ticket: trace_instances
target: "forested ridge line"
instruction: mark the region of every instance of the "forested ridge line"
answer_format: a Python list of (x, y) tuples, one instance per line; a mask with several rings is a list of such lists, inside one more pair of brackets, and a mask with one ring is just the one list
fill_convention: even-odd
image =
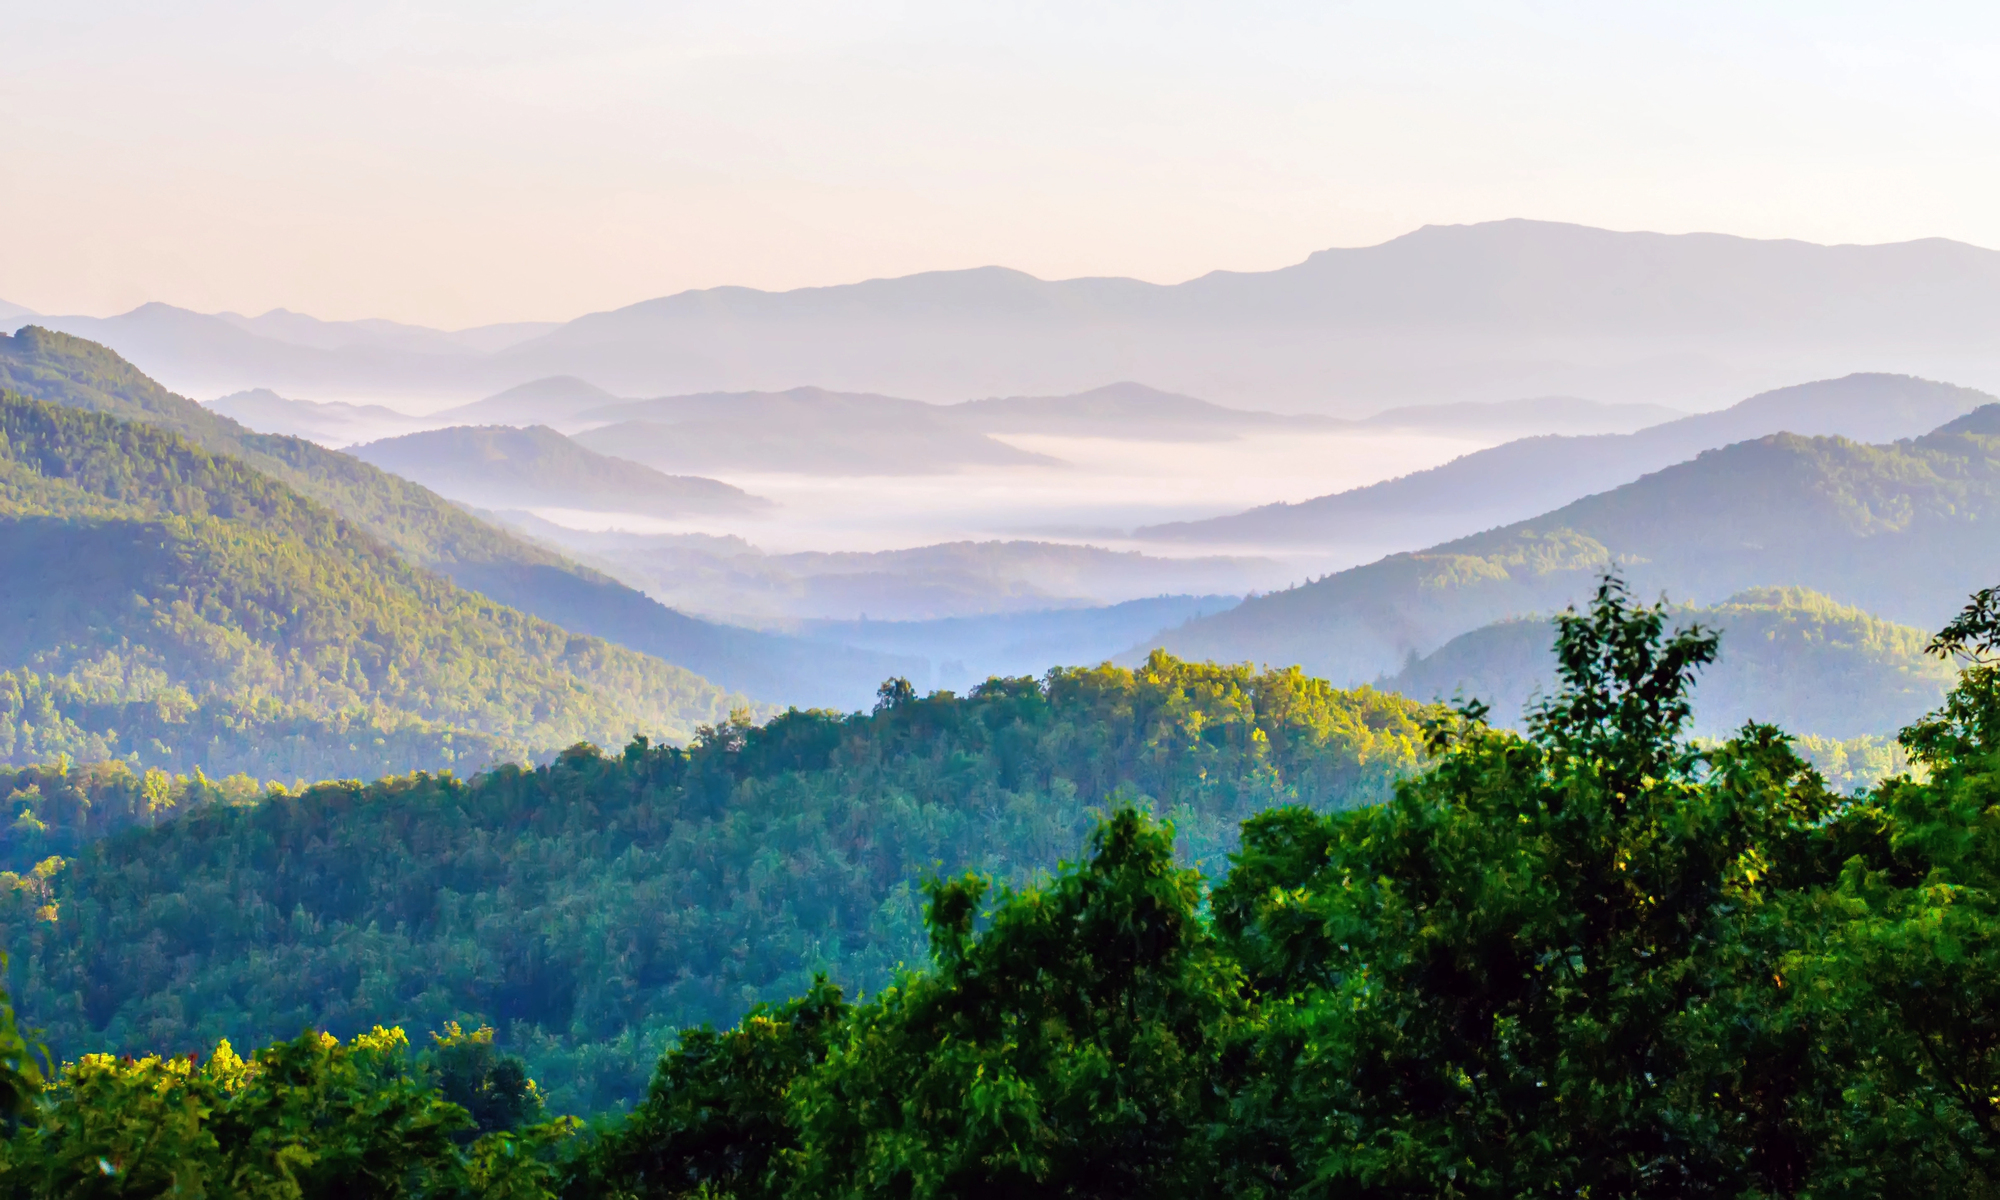
[(475, 767), (591, 738), (622, 738), (637, 730), (678, 738), (748, 702), (720, 691), (691, 673), (515, 611), (411, 564), (327, 508), (235, 459), (211, 454), (168, 431), (0, 392), (0, 553), (10, 568), (0, 590), (0, 753), (12, 760), (119, 757), (147, 765), (283, 778), (381, 772), (400, 763)]
[[(1365, 688), (1345, 693), (1299, 673), (1182, 663), (1160, 655), (1141, 669), (1063, 669), (1037, 679), (993, 680), (962, 697), (891, 684), (869, 714), (793, 711), (760, 725), (740, 718), (704, 728), (687, 748), (635, 741), (613, 756), (579, 745), (540, 767), (504, 766), (468, 780), (430, 774), (233, 797), (105, 768), (89, 790), (39, 775), (6, 844), (15, 873), (0, 876), (0, 910), (17, 1004), (60, 1053), (203, 1050), (222, 1037), (253, 1046), (314, 1026), (347, 1035), (376, 1025), (496, 1027), (563, 1112), (594, 1113), (638, 1098), (653, 1060), (681, 1026), (735, 1020), (752, 1000), (782, 1000), (823, 972), (870, 991), (924, 958), (921, 880), (935, 871), (984, 870), (1024, 882), (1076, 851), (1099, 811), (1137, 802), (1177, 821), (1188, 859), (1218, 871), (1243, 819), (1277, 803), (1329, 808), (1381, 800), (1419, 760), (1425, 707)], [(63, 848), (66, 866), (30, 870)]]
[(442, 574), (466, 590), (580, 634), (597, 637), (687, 669), (721, 686), (766, 700), (811, 701), (828, 696), (863, 696), (879, 681), (908, 665), (892, 656), (814, 643), (691, 618), (596, 570), (479, 518), (420, 485), (351, 456), (296, 437), (261, 434), (164, 388), (103, 345), (30, 325), (0, 339), (0, 387), (43, 401), (166, 430), (215, 455), (234, 459), (338, 514), (413, 566)]
[[(1421, 711), (1306, 680), (1172, 662), (999, 682), (966, 699), (889, 687), (873, 715), (804, 714), (711, 730), (688, 752), (634, 744), (615, 760), (581, 747), (550, 768), (497, 774), (501, 792), (415, 778), (193, 810), (152, 830), (130, 830), (15, 886), (13, 987), (28, 1013), (65, 927), (113, 928), (119, 891), (147, 907), (145, 944), (201, 936), (216, 912), (148, 881), (201, 876), (203, 859), (245, 874), (315, 855), (342, 814), (400, 840), (445, 809), (528, 830), (588, 805), (612, 829), (634, 813), (602, 799), (672, 779), (681, 804), (743, 808), (756, 781), (846, 772), (874, 813), (909, 811), (885, 766), (919, 746), (948, 777), (980, 746), (987, 770), (1033, 778), (1059, 749), (1098, 801), (1082, 859), (1044, 875), (999, 858), (935, 876), (920, 891), (929, 957), (861, 992), (815, 977), (725, 1028), (686, 1028), (661, 1057), (643, 1101), (585, 1127), (547, 1118), (548, 1102), (505, 1037), (447, 1022), (420, 1048), (399, 1029), (358, 1029), (345, 1041), (310, 1032), (241, 1058), (226, 1040), (187, 1058), (82, 1056), (48, 1081), (9, 1011), (0, 1022), (1, 1186), (14, 1194), (772, 1198), (1060, 1196), (1800, 1197), (1994, 1195), (2000, 1166), (2000, 1048), (1988, 1017), (2000, 1000), (2000, 592), (1983, 592), (1931, 644), (1967, 666), (1944, 704), (1900, 735), (1920, 770), (1854, 796), (1834, 795), (1774, 727), (1751, 724), (1720, 745), (1687, 742), (1690, 682), (1717, 654), (1715, 634), (1638, 604), (1608, 580), (1589, 609), (1559, 618), (1560, 687), (1517, 733), (1488, 726), (1478, 703)], [(1315, 808), (1272, 793), (1206, 881), (1187, 838), (1266, 786), (1307, 779), (1330, 762), (1365, 802)], [(1423, 760), (1372, 778), (1312, 748), (1352, 742), (1364, 728)], [(363, 869), (345, 887), (345, 903), (434, 903)], [(825, 826), (765, 862), (756, 886), (791, 877), (802, 850), (850, 845)], [(319, 919), (270, 910), (266, 936)]]

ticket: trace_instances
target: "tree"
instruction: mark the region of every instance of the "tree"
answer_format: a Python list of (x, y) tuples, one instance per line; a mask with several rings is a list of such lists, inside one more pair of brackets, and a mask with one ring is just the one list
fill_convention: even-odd
[(1220, 931), (1266, 995), (1265, 1016), (1244, 1047), (1230, 1139), (1238, 1194), (1352, 1189), (1382, 1194), (1664, 1196), (1738, 1192), (1751, 1181), (1744, 1147), (1719, 1136), (1707, 1105), (1691, 1112), (1681, 1083), (1700, 1067), (1678, 1035), (1728, 973), (1719, 953), (1737, 909), (1753, 900), (1773, 846), (1804, 836), (1831, 800), (1775, 731), (1755, 727), (1707, 755), (1681, 741), (1694, 671), (1715, 657), (1716, 638), (1698, 628), (1664, 633), (1664, 607), (1634, 605), (1616, 579), (1606, 578), (1588, 612), (1558, 618), (1559, 693), (1534, 714), (1527, 739), (1484, 726), (1476, 709), (1437, 729), (1435, 765), (1404, 784), (1388, 805), (1322, 817), (1281, 811), (1249, 823), (1235, 869), (1214, 900)]
[(1098, 827), (1088, 864), (1062, 872), (1047, 886), (1000, 892), (981, 931), (975, 929), (990, 884), (975, 876), (933, 885), (929, 915), (935, 970), (908, 978), (855, 1011), (824, 1063), (793, 1086), (790, 1096), (800, 1147), (788, 1156), (796, 1194), (815, 1196), (1137, 1196), (1211, 1191), (1217, 1172), (1206, 1134), (1224, 1114), (1210, 1082), (1222, 1043), (1242, 1013), (1238, 972), (1220, 953), (1200, 918), (1200, 877), (1174, 864), (1172, 831), (1125, 807)]

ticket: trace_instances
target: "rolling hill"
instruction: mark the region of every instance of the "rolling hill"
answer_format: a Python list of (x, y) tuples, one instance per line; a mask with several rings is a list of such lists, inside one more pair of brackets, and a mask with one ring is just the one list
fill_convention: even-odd
[(1689, 416), (1629, 434), (1531, 437), (1465, 455), (1441, 466), (1361, 488), (1291, 504), (1272, 504), (1227, 517), (1147, 527), (1134, 532), (1141, 539), (1239, 545), (1423, 545), (1525, 518), (1693, 457), (1701, 451), (1778, 432), (1840, 436), (1880, 443), (1920, 433), (1995, 399), (1972, 389), (1905, 376), (1865, 374), (1792, 386), (1753, 396), (1723, 410)]
[(670, 517), (690, 514), (743, 513), (766, 507), (768, 502), (729, 485), (707, 478), (667, 475), (627, 459), (594, 452), (546, 426), (517, 427), (500, 425), (427, 430), (347, 448), (347, 453), (454, 500), (480, 507), (553, 507)]
[(598, 572), (478, 519), (426, 489), (350, 456), (295, 438), (258, 434), (160, 386), (103, 346), (31, 326), (0, 340), (0, 385), (31, 397), (164, 427), (212, 453), (230, 456), (318, 501), (378, 539), (414, 565), (442, 573), (460, 586), (578, 633), (600, 637), (689, 669), (727, 688), (775, 703), (847, 705), (872, 695), (876, 685), (905, 664), (890, 657), (831, 648), (689, 618)]
[(1249, 599), (1233, 611), (1190, 623), (1157, 641), (1177, 654), (1221, 660), (1297, 663), (1337, 681), (1371, 679), (1394, 672), (1453, 638), (1505, 617), (1556, 610), (1586, 597), (1599, 574), (1615, 566), (1643, 596), (1664, 590), (1678, 602), (1711, 603), (1753, 586), (1801, 586), (1900, 623), (1930, 630), (1955, 613), (1968, 593), (2000, 580), (2000, 546), (1986, 530), (2000, 515), (2000, 405), (1988, 405), (1925, 436), (1880, 446), (1782, 433), (1724, 447), (1534, 518), (1416, 552), (1400, 553), (1287, 590)]
[[(1722, 632), (1720, 658), (1698, 676), (1695, 688), (1694, 733), (1723, 738), (1751, 720), (1775, 724), (1789, 732), (1841, 739), (1891, 735), (1937, 705), (1959, 675), (1956, 666), (1923, 653), (1931, 635), (1926, 630), (1891, 623), (1803, 588), (1758, 588), (1739, 593), (1718, 604), (1678, 611), (1675, 625), (1698, 624)], [(1491, 705), (1494, 723), (1517, 726), (1534, 697), (1554, 695), (1554, 623), (1545, 617), (1516, 617), (1460, 635), (1375, 685), (1422, 701), (1477, 698)]]
[(419, 767), (484, 766), (500, 753), (517, 757), (583, 740), (617, 744), (637, 730), (681, 740), (747, 702), (680, 668), (508, 609), (402, 560), (388, 547), (331, 511), (234, 459), (213, 455), (169, 431), (0, 393), (0, 559), (9, 565), (0, 586), (0, 754), (14, 763), (54, 757), (129, 757), (147, 765), (288, 777), (394, 773)]

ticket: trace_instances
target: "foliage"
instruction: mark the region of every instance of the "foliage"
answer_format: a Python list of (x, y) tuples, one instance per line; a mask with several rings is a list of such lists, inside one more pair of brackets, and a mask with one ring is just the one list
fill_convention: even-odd
[[(1937, 705), (1955, 680), (1955, 670), (1924, 652), (1928, 636), (1801, 588), (1755, 588), (1716, 604), (1678, 610), (1676, 616), (1715, 628), (1722, 636), (1718, 660), (1695, 685), (1695, 732), (1706, 738), (1725, 738), (1747, 721), (1775, 724), (1791, 732), (1844, 740), (1862, 737), (1890, 738), (1916, 715)], [(1420, 699), (1474, 694), (1492, 705), (1496, 723), (1521, 729), (1533, 699), (1555, 693), (1554, 621), (1519, 616), (1462, 635), (1376, 685)]]
[(1200, 877), (1174, 864), (1171, 833), (1127, 808), (1114, 813), (1093, 835), (1092, 860), (1043, 887), (1002, 894), (981, 937), (970, 936), (987, 881), (976, 877), (933, 887), (929, 911), (935, 970), (909, 978), (851, 1014), (843, 1040), (788, 1093), (801, 1144), (784, 1157), (798, 1190), (810, 1195), (939, 1197), (973, 1193), (1127, 1197), (1206, 1187), (1218, 1169), (1193, 1136), (1224, 1115), (1220, 1094), (1209, 1084), (1241, 1009), (1237, 969), (1220, 953), (1199, 917)]
[(461, 1152), (458, 1136), (472, 1124), (465, 1110), (441, 1097), (409, 1062), (404, 1033), (377, 1028), (346, 1043), (313, 1031), (271, 1046), (245, 1061), (223, 1040), (203, 1062), (192, 1057), (125, 1059), (89, 1054), (66, 1068), (33, 1120), (0, 1147), (0, 1185), (13, 1195), (334, 1197), (338, 1196), (547, 1197), (554, 1171), (539, 1153), (569, 1133), (564, 1122), (481, 1137)]
[(680, 737), (742, 703), (684, 671), (509, 610), (405, 562), (334, 514), (234, 460), (214, 456), (156, 428), (0, 394), (0, 555), (14, 565), (13, 586), (0, 601), (0, 716), (0, 752), (28, 756), (130, 757), (148, 765), (297, 777), (335, 767), (370, 776), (409, 765), (473, 765), (587, 738), (623, 738), (638, 728)]
[[(1969, 670), (1943, 712), (1907, 739), (1926, 776), (1898, 776), (1859, 798), (1841, 799), (1766, 725), (1705, 749), (1685, 741), (1692, 673), (1716, 654), (1709, 632), (1665, 632), (1666, 609), (1637, 606), (1608, 581), (1588, 611), (1559, 621), (1562, 689), (1534, 713), (1526, 737), (1486, 726), (1476, 704), (1431, 725), (1437, 759), (1382, 805), (1325, 813), (1283, 807), (1253, 817), (1202, 922), (1199, 889), (1168, 861), (1165, 831), (1128, 811), (1099, 826), (1096, 857), (1041, 886), (1004, 893), (980, 922), (978, 882), (938, 885), (931, 895), (932, 968), (815, 1026), (811, 1052), (769, 1057), (754, 1089), (700, 1071), (754, 1028), (696, 1035), (664, 1058), (647, 1105), (571, 1173), (576, 1196), (1265, 1195), (1682, 1197), (1996, 1195), (2000, 1150), (2000, 746), (1988, 725), (1950, 715), (1989, 711), (1993, 677)], [(632, 1144), (682, 1144), (702, 1126), (732, 1130), (731, 1159), (683, 1158), (675, 1172), (632, 1171)], [(779, 1091), (789, 1106), (783, 1128), (768, 1124)]]
[[(20, 1007), (62, 1054), (184, 1052), (216, 1043), (262, 1044), (309, 1026), (346, 1034), (376, 1025), (494, 1027), (497, 1044), (525, 1060), (556, 1111), (597, 1112), (638, 1098), (652, 1062), (682, 1026), (734, 1022), (752, 1003), (805, 993), (817, 973), (871, 992), (923, 957), (922, 895), (911, 883), (935, 871), (982, 871), (1024, 886), (1087, 836), (1099, 811), (1138, 804), (1175, 821), (1186, 862), (1218, 870), (1243, 818), (1275, 804), (1328, 809), (1380, 800), (1419, 759), (1424, 708), (1368, 689), (1343, 693), (1293, 671), (1256, 672), (1156, 657), (1142, 667), (1056, 670), (1043, 680), (992, 680), (963, 697), (890, 685), (874, 713), (791, 712), (760, 726), (741, 717), (704, 728), (688, 749), (634, 742), (615, 758), (578, 745), (541, 768), (502, 767), (471, 780), (418, 775), (361, 784), (324, 784), (216, 803), (156, 774), (153, 786), (183, 804), (173, 821), (139, 820), (147, 776), (106, 766), (18, 777), (44, 794), (33, 806), (68, 862), (28, 871), (29, 841), (0, 906)], [(93, 788), (120, 817), (84, 804)]]

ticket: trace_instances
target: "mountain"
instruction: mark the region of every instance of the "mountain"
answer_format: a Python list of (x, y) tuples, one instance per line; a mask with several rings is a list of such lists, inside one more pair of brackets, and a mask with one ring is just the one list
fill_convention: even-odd
[(598, 637), (682, 666), (727, 688), (776, 703), (845, 705), (865, 702), (882, 679), (901, 673), (908, 664), (892, 657), (827, 647), (694, 619), (666, 607), (628, 586), (483, 521), (420, 486), (351, 457), (296, 438), (259, 434), (163, 388), (101, 345), (31, 326), (0, 340), (0, 385), (36, 398), (160, 426), (211, 452), (235, 458), (324, 505), (383, 542), (412, 564), (444, 574), (462, 587), (577, 633)]
[(0, 322), (16, 322), (29, 318), (33, 318), (38, 315), (28, 308), (8, 302), (0, 299)]
[(604, 422), (575, 435), (582, 445), (629, 457), (667, 471), (740, 471), (854, 475), (932, 474), (972, 465), (1046, 464), (1054, 461), (957, 425), (935, 405), (883, 396), (835, 393), (815, 386), (775, 393), (706, 394), (617, 403), (579, 414), (577, 421)]
[[(1779, 725), (1788, 732), (1842, 739), (1891, 735), (1938, 705), (1959, 674), (1954, 665), (1923, 653), (1931, 633), (1890, 622), (1802, 588), (1759, 588), (1739, 593), (1716, 605), (1677, 610), (1674, 625), (1698, 624), (1722, 632), (1720, 658), (1698, 676), (1694, 692), (1695, 734), (1724, 738), (1751, 720)], [(1462, 634), (1375, 685), (1421, 700), (1479, 699), (1492, 706), (1495, 723), (1518, 726), (1531, 699), (1555, 695), (1554, 624), (1547, 618), (1517, 617)]]
[(206, 408), (257, 432), (296, 437), (335, 447), (376, 439), (389, 434), (418, 427), (421, 420), (382, 406), (287, 399), (265, 388), (233, 393), (209, 402)]
[[(538, 769), (497, 771), (473, 780), (414, 778), (321, 786), (256, 804), (200, 803), (177, 815), (163, 802), (148, 811), (129, 770), (0, 776), (19, 818), (0, 829), (14, 883), (0, 891), (0, 934), (11, 961), (9, 992), (61, 1061), (94, 1051), (168, 1054), (210, 1049), (220, 1036), (247, 1047), (316, 1027), (347, 1037), (378, 1024), (430, 1031), (450, 1020), (493, 1027), (563, 1112), (605, 1112), (641, 1097), (655, 1058), (684, 1026), (735, 1021), (752, 1001), (786, 997), (820, 973), (872, 993), (926, 958), (923, 878), (977, 869), (1023, 885), (1074, 853), (1100, 813), (1137, 794), (1174, 815), (1181, 846), (1193, 861), (1218, 872), (1244, 817), (1274, 803), (1329, 808), (1381, 800), (1421, 752), (1420, 706), (1367, 689), (1345, 694), (1291, 672), (1262, 674), (1160, 658), (1138, 671), (1100, 668), (989, 682), (967, 697), (891, 695), (870, 714), (788, 713), (762, 726), (736, 721), (684, 751), (634, 744), (608, 756), (579, 748)], [(95, 833), (52, 878), (29, 867)], [(146, 827), (104, 839), (106, 810)]]
[(1587, 435), (1629, 433), (1687, 416), (1686, 412), (1656, 404), (1610, 404), (1574, 397), (1550, 396), (1481, 403), (1472, 402), (1393, 408), (1368, 418), (1361, 424), (1375, 427), (1428, 430), (1443, 433), (1503, 433), (1518, 437), (1546, 434)]
[(1615, 566), (1642, 596), (1664, 591), (1679, 603), (1711, 603), (1754, 586), (1801, 586), (1899, 623), (1934, 630), (1956, 612), (1966, 594), (2000, 581), (2000, 546), (1985, 531), (2000, 515), (2000, 406), (1988, 406), (1950, 429), (1883, 446), (1784, 433), (1723, 447), (1535, 518), (1412, 553), (1400, 553), (1290, 589), (1250, 599), (1230, 612), (1197, 620), (1152, 642), (1191, 657), (1300, 664), (1335, 681), (1373, 679), (1490, 622), (1526, 613), (1550, 612), (1587, 598), (1600, 574)]
[(1071, 395), (996, 397), (941, 406), (942, 416), (984, 433), (1025, 433), (1104, 437), (1156, 441), (1200, 441), (1240, 437), (1245, 432), (1296, 429), (1331, 430), (1349, 427), (1352, 423), (1313, 415), (1287, 415), (1230, 408), (1132, 382), (1121, 382)]
[(1090, 607), (1185, 592), (1208, 583), (1245, 591), (1288, 583), (1292, 568), (1270, 559), (1213, 557), (1171, 558), (1083, 545), (1030, 541), (961, 541), (887, 551), (765, 553), (741, 538), (694, 534), (647, 534), (569, 529), (518, 511), (499, 515), (534, 537), (555, 545), (677, 607), (693, 612), (730, 612), (735, 619), (785, 627), (800, 619), (864, 620), (867, 624)]
[(1995, 399), (1980, 391), (1906, 376), (1867, 374), (1786, 387), (1751, 397), (1724, 410), (1685, 417), (1630, 434), (1529, 437), (1463, 456), (1444, 465), (1365, 487), (1291, 504), (1272, 504), (1231, 516), (1141, 528), (1134, 536), (1150, 540), (1251, 545), (1422, 545), (1521, 519), (1693, 457), (1701, 451), (1778, 432), (1842, 436), (1869, 442), (1890, 441), (1922, 432)]
[(362, 341), (331, 345), (305, 343), (243, 325), (244, 318), (200, 313), (156, 302), (110, 317), (37, 315), (35, 326), (101, 344), (183, 394), (214, 396), (260, 388), (293, 394), (396, 398), (463, 395), (468, 375), (476, 375), (491, 353), (466, 346), (418, 347)]
[[(212, 455), (169, 431), (0, 392), (0, 559), (9, 564), (0, 593), (0, 753), (15, 763), (54, 756), (129, 757), (147, 765), (283, 776), (394, 773), (461, 762), (483, 767), (500, 751), (516, 757), (582, 740), (616, 743), (638, 730), (680, 740), (747, 703), (685, 670), (511, 610), (414, 566), (331, 511), (234, 459)], [(472, 735), (455, 749), (452, 733)]]
[(1260, 273), (1217, 272), (1171, 286), (1120, 279), (1041, 280), (996, 266), (777, 293), (735, 287), (692, 291), (582, 317), (495, 356), (523, 378), (570, 372), (624, 394), (776, 389), (808, 381), (823, 387), (947, 401), (970, 395), (1065, 394), (1124, 378), (1241, 407), (1356, 415), (1390, 405), (1504, 399), (1524, 395), (1580, 395), (1697, 409), (1792, 380), (1874, 370), (1951, 377), (2000, 388), (2000, 361), (1986, 333), (2000, 321), (2000, 253), (1938, 239), (1878, 246), (1827, 246), (1706, 234), (1664, 235), (1515, 220), (1464, 226), (1430, 226), (1374, 247), (1322, 250), (1296, 266)]
[(576, 428), (577, 414), (622, 402), (620, 398), (581, 379), (570, 376), (557, 376), (524, 383), (480, 400), (432, 414), (433, 420), (451, 424), (547, 424), (566, 429)]
[(455, 355), (468, 351), (490, 354), (555, 329), (557, 322), (522, 322), (490, 325), (449, 332), (380, 319), (326, 321), (278, 307), (254, 318), (227, 311), (216, 315), (219, 319), (253, 334), (292, 345), (329, 350), (368, 348)]
[[(2000, 354), (1988, 333), (2000, 323), (2000, 253), (1938, 238), (1871, 246), (1603, 230), (1551, 222), (1512, 220), (1426, 227), (1375, 246), (1321, 250), (1296, 265), (1261, 273), (1220, 271), (1170, 286), (1109, 277), (1048, 281), (996, 266), (777, 292), (727, 287), (688, 291), (582, 317), (497, 350), (393, 344), (305, 345), (268, 335), (284, 330), (152, 305), (112, 318), (40, 318), (40, 323), (106, 343), (179, 391), (210, 396), (257, 386), (309, 397), (481, 397), (527, 381), (567, 374), (626, 397), (780, 390), (802, 385), (945, 402), (980, 396), (1066, 395), (1127, 379), (1241, 408), (1357, 417), (1389, 407), (1558, 395), (1701, 410), (1792, 381), (1869, 371), (1916, 374), (2000, 391)], [(504, 419), (484, 414), (452, 418), (460, 424)]]
[(485, 507), (520, 505), (631, 513), (665, 517), (702, 513), (744, 513), (768, 506), (768, 502), (716, 480), (685, 476), (669, 476), (625, 459), (592, 452), (547, 426), (450, 427), (404, 435), (348, 448), (351, 455), (460, 502)]

